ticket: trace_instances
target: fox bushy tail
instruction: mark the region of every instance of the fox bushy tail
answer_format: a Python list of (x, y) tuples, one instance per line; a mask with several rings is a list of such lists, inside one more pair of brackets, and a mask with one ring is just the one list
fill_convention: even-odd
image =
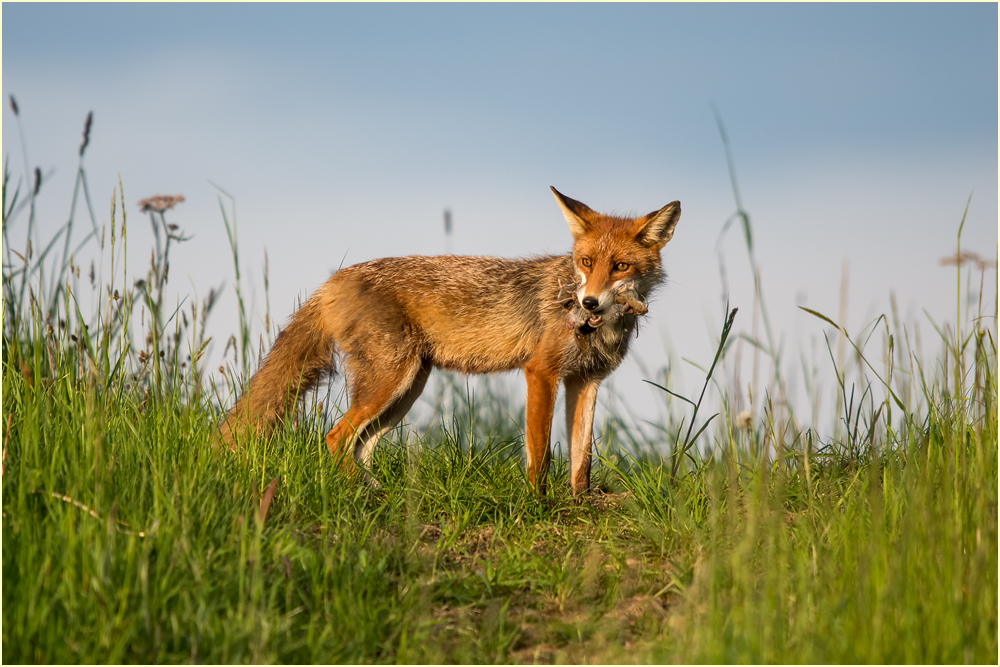
[(316, 387), (335, 371), (334, 360), (335, 342), (323, 316), (321, 299), (316, 294), (293, 314), (290, 322), (278, 336), (272, 348), (259, 369), (253, 376), (246, 391), (229, 411), (221, 426), (222, 440), (231, 448), (235, 448), (237, 436), (266, 433), (291, 412), (303, 394)]

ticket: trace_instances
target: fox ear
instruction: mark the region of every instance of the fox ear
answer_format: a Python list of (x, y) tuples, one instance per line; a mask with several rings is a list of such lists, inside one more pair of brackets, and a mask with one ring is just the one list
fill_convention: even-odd
[(559, 205), (568, 224), (574, 239), (578, 239), (586, 233), (590, 227), (591, 221), (597, 214), (591, 209), (584, 204), (571, 198), (567, 197), (551, 186), (550, 187), (556, 200)]
[(673, 201), (658, 211), (653, 212), (636, 220), (636, 236), (640, 243), (648, 247), (661, 248), (670, 240), (681, 213), (680, 201)]

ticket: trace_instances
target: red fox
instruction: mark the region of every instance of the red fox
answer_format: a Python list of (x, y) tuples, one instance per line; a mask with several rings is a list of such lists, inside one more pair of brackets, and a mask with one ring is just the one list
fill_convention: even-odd
[[(569, 439), (570, 481), (574, 497), (588, 490), (590, 483), (592, 429), (598, 384), (624, 360), (638, 315), (647, 310), (635, 298), (645, 299), (663, 279), (660, 251), (671, 238), (681, 213), (677, 200), (654, 212), (634, 219), (600, 214), (551, 188), (574, 237), (572, 254), (514, 259), (471, 256), (413, 256), (372, 260), (337, 271), (297, 310), (221, 426), (223, 440), (232, 448), (239, 434), (266, 432), (295, 408), (298, 398), (342, 365), (349, 391), (350, 407), (325, 438), (329, 450), (342, 461), (367, 467), (378, 439), (400, 422), (419, 396), (433, 367), (468, 373), (491, 373), (523, 368), (527, 384), (525, 443), (528, 484), (544, 495), (550, 456), (550, 434), (558, 382), (565, 385), (567, 434)], [(582, 328), (587, 340), (579, 345)]]

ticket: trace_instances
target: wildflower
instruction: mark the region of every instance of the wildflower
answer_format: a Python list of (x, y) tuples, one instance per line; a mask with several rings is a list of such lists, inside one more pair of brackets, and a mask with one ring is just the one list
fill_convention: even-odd
[(157, 195), (137, 202), (141, 212), (148, 212), (150, 211), (162, 213), (173, 208), (176, 205), (185, 201), (184, 195)]
[(748, 410), (742, 410), (736, 417), (736, 424), (737, 428), (741, 429), (745, 429), (749, 430), (752, 424), (752, 413)]

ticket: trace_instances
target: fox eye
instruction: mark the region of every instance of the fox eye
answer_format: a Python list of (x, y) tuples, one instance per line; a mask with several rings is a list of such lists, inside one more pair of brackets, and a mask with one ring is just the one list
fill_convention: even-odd
[(592, 262), (590, 258), (582, 258), (581, 261), (582, 265), (588, 268), (592, 266)]
[(617, 262), (614, 267), (616, 271), (624, 271), (628, 270), (629, 266), (629, 264), (625, 262)]

